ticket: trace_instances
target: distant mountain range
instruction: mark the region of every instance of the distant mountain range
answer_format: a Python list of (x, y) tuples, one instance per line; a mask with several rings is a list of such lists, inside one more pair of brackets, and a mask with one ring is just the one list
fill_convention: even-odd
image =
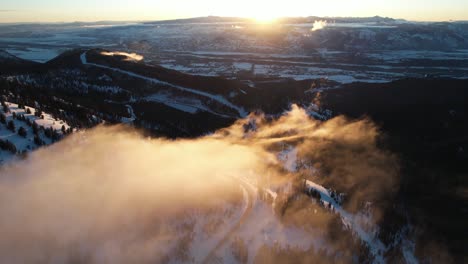
[[(142, 21), (114, 21), (110, 20), (98, 21), (90, 21), (86, 22), (82, 21), (64, 22), (26, 22), (4, 23), (0, 23), (0, 26), (27, 25), (57, 25), (74, 27), (79, 26), (108, 25), (106, 26), (133, 24), (141, 23), (146, 24), (193, 23), (257, 23), (256, 19), (245, 17), (206, 16), (201, 17), (183, 18), (162, 20)], [(338, 23), (419, 23), (441, 23), (445, 22), (458, 23), (468, 23), (468, 20), (431, 21), (413, 21), (376, 15), (371, 17), (339, 17), (317, 16), (295, 17), (280, 17), (275, 20), (276, 23), (298, 24), (307, 23), (312, 23), (316, 21), (324, 21)]]
[[(387, 17), (376, 16), (372, 17), (329, 17), (309, 16), (307, 17), (283, 17), (276, 20), (277, 23), (289, 23), (293, 24), (312, 23), (316, 21), (328, 21), (338, 23), (391, 23), (399, 21), (406, 21), (401, 19), (395, 19)], [(256, 22), (255, 19), (250, 18), (234, 17), (209, 16), (205, 17), (201, 17), (182, 19), (178, 19), (157, 21), (145, 22), (145, 24), (156, 24), (179, 23), (247, 23)]]
[[(99, 21), (85, 22), (81, 21), (69, 22), (58, 22), (54, 23), (48, 22), (39, 23), (31, 22), (7, 23), (0, 23), (0, 25), (8, 25), (23, 24), (32, 25), (36, 24), (41, 25), (52, 25), (71, 26), (69, 27), (78, 26), (107, 25), (109, 26), (121, 24), (121, 25), (138, 23), (149, 24), (185, 23), (256, 23), (256, 20), (252, 18), (242, 17), (207, 16), (203, 17), (186, 18), (176, 19), (161, 20), (147, 21)], [(383, 23), (404, 22), (407, 20), (401, 19), (396, 19), (388, 17), (375, 16), (371, 17), (330, 17), (309, 16), (305, 17), (281, 17), (275, 20), (276, 22), (281, 23), (302, 24), (300, 23), (312, 23), (316, 21), (326, 21), (340, 23)]]

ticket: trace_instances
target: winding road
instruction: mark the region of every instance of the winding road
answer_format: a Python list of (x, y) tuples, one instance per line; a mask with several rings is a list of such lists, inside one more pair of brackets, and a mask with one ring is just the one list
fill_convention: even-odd
[(246, 117), (248, 114), (243, 108), (235, 105), (222, 96), (220, 95), (211, 94), (207, 92), (201, 91), (195, 89), (184, 87), (167, 82), (154, 78), (149, 77), (139, 74), (121, 69), (99, 64), (93, 63), (87, 60), (87, 50), (80, 55), (80, 59), (82, 64), (99, 68), (104, 69), (110, 70), (124, 74), (135, 78), (142, 79), (151, 83), (161, 84), (181, 91), (187, 92), (201, 96), (217, 102), (221, 104), (238, 112), (239, 117)]

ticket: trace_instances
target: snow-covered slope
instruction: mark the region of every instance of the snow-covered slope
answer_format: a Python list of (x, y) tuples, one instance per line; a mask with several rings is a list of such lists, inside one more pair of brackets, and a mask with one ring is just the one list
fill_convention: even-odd
[[(54, 141), (53, 137), (47, 132), (47, 137), (45, 130), (52, 129), (57, 134), (54, 136), (60, 138), (64, 136), (63, 130), (70, 131), (70, 126), (62, 120), (56, 119), (49, 114), (43, 112), (40, 118), (36, 116), (35, 117), (36, 109), (25, 105), (25, 109), (19, 108), (18, 104), (7, 102), (5, 104), (9, 110), (5, 114), (4, 107), (0, 107), (0, 115), (5, 115), (6, 118), (5, 123), (0, 123), (0, 140), (3, 142), (10, 142), (15, 146), (16, 151), (12, 150), (0, 149), (0, 164), (4, 163), (18, 157), (18, 154), (30, 152), (38, 148), (42, 145), (48, 145), (53, 143)], [(36, 123), (39, 129), (37, 136), (42, 142), (40, 145), (36, 139), (36, 142), (32, 123)], [(24, 128), (25, 135), (21, 136), (19, 133), (20, 128)], [(14, 131), (7, 126), (11, 121), (14, 125)], [(19, 119), (19, 117), (24, 115), (25, 121)], [(30, 110), (29, 114), (26, 109)]]

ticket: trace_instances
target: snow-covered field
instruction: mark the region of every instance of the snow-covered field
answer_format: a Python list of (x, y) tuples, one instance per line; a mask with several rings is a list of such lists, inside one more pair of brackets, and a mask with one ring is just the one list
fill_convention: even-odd
[[(363, 58), (379, 61), (379, 63), (365, 64), (340, 62), (340, 58), (352, 55), (351, 53), (317, 50), (317, 54), (308, 56), (289, 54), (272, 54), (244, 52), (211, 52), (207, 51), (201, 52), (184, 52), (169, 51), (167, 58), (160, 60), (161, 66), (190, 74), (209, 76), (236, 76), (242, 72), (247, 72), (253, 76), (288, 78), (299, 80), (324, 78), (342, 83), (363, 82), (387, 82), (406, 77), (424, 77), (428, 74), (433, 74), (448, 77), (463, 78), (466, 74), (468, 67), (460, 66), (448, 66), (413, 65), (403, 66), (398, 63), (407, 60), (416, 60), (431, 59), (437, 61), (447, 60), (452, 61), (463, 61), (468, 55), (467, 51), (459, 50), (450, 52), (428, 51), (384, 51), (363, 53)], [(318, 53), (320, 57), (333, 61), (325, 64), (317, 61)], [(151, 60), (153, 55), (149, 54), (147, 59)], [(180, 57), (185, 59), (171, 59)]]
[(34, 61), (44, 63), (56, 57), (60, 54), (60, 50), (51, 49), (39, 48), (35, 48), (17, 49), (11, 48), (13, 49), (6, 49), (6, 51), (22, 59)]

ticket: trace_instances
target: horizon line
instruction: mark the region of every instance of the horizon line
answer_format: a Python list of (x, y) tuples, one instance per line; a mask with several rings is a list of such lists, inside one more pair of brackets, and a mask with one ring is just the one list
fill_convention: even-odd
[[(6, 22), (0, 22), (0, 25), (10, 25), (33, 24), (59, 24), (88, 23), (133, 23), (158, 22), (195, 19), (215, 17), (216, 18), (228, 18), (239, 19), (254, 20), (256, 19), (251, 17), (235, 16), (225, 16), (209, 15), (207, 16), (186, 17), (167, 19), (157, 19), (135, 20), (94, 20), (58, 21), (28, 21)], [(392, 19), (397, 21), (418, 22), (422, 23), (453, 22), (468, 22), (468, 19), (464, 20), (454, 20), (450, 19), (446, 20), (413, 20), (401, 18), (396, 18), (377, 15), (373, 16), (322, 16), (311, 15), (307, 16), (289, 16), (279, 17), (273, 20), (289, 19), (302, 18), (306, 19), (307, 18), (315, 17), (319, 19), (336, 19), (357, 18), (355, 19), (364, 18), (374, 18), (378, 17), (386, 19)]]

